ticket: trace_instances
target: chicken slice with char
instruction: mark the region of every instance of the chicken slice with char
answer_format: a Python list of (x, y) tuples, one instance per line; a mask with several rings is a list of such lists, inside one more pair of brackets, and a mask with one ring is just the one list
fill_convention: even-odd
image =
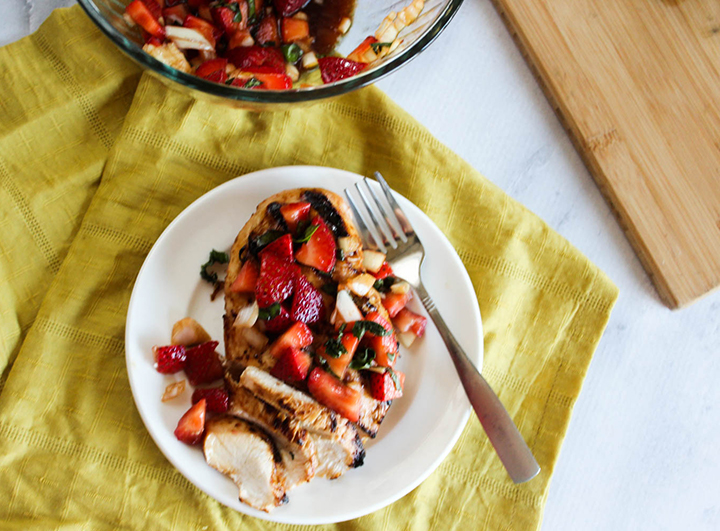
[(281, 457), (269, 436), (257, 427), (239, 418), (226, 415), (210, 419), (206, 425), (206, 434), (203, 446), (206, 461), (212, 467), (231, 478), (238, 487), (240, 501), (260, 510), (268, 512), (273, 508), (287, 502), (284, 471)]
[(286, 473), (286, 489), (288, 490), (302, 483), (308, 482), (314, 477), (318, 462), (317, 454), (313, 440), (305, 429), (296, 421), (272, 406), (262, 401), (247, 389), (234, 382), (230, 382), (231, 398), (230, 407), (228, 413), (258, 425), (273, 438), (281, 454)]
[(241, 374), (240, 383), (260, 399), (281, 411), (296, 421), (309, 432), (314, 441), (317, 453), (318, 465), (315, 474), (332, 479), (339, 477), (349, 468), (354, 468), (362, 465), (365, 453), (359, 434), (353, 424), (319, 403), (309, 396), (275, 378), (269, 374), (255, 367), (249, 367)]

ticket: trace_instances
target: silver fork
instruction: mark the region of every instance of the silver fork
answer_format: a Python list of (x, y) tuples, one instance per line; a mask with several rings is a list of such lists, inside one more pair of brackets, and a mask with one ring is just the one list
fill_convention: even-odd
[(406, 281), (413, 287), (436, 326), (449, 352), (468, 397), (488, 437), (512, 480), (516, 483), (523, 483), (535, 477), (541, 471), (538, 464), (514, 423), (497, 396), (461, 347), (441, 316), (421, 280), (421, 267), (424, 257), (424, 248), (405, 214), (395, 200), (389, 187), (380, 173), (376, 172), (375, 177), (381, 188), (391, 210), (383, 204), (375, 189), (364, 179), (364, 190), (359, 181), (355, 187), (369, 217), (370, 222), (366, 223), (349, 188), (345, 192), (367, 248), (384, 252), (396, 276)]

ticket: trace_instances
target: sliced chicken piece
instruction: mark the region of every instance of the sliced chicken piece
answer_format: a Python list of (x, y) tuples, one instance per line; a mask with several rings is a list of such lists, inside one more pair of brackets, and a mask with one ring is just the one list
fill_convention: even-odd
[(209, 420), (206, 425), (206, 434), (203, 448), (207, 464), (231, 478), (238, 487), (240, 501), (260, 510), (268, 512), (273, 508), (287, 502), (282, 459), (269, 436), (259, 428), (246, 421), (227, 415)]
[(331, 479), (339, 477), (349, 468), (354, 468), (362, 465), (365, 453), (359, 434), (352, 423), (336, 414), (307, 395), (255, 367), (248, 367), (242, 374), (240, 383), (258, 397), (295, 420), (310, 433), (314, 441), (318, 459), (316, 474)]
[(308, 482), (314, 477), (318, 462), (317, 454), (313, 440), (306, 430), (296, 421), (258, 398), (251, 392), (238, 384), (230, 382), (231, 398), (229, 413), (256, 424), (272, 436), (281, 454), (286, 473), (286, 489), (288, 490), (302, 483)]

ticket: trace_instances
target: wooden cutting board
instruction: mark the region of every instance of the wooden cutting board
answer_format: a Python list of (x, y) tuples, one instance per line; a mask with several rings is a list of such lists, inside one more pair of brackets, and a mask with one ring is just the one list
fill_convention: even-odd
[(667, 304), (674, 308), (686, 305), (720, 286), (720, 0), (494, 0), (583, 156), (598, 185), (613, 206), (626, 233)]

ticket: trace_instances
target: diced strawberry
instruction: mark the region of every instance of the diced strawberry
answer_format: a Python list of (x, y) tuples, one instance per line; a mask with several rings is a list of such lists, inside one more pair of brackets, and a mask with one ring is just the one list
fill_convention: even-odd
[(368, 65), (339, 57), (332, 57), (325, 57), (318, 59), (322, 79), (325, 84), (330, 83), (353, 76), (365, 69)]
[(281, 356), (286, 349), (291, 348), (301, 349), (310, 345), (313, 340), (313, 335), (309, 328), (304, 323), (298, 322), (293, 325), (270, 346), (269, 350), (270, 354), (277, 358)]
[(412, 296), (412, 291), (408, 291), (404, 293), (387, 292), (381, 301), (391, 318), (394, 318), (406, 305)]
[(162, 16), (162, 6), (155, 0), (142, 0), (142, 1), (151, 13), (155, 19), (159, 21)]
[(293, 261), (293, 245), (292, 236), (289, 234), (285, 234), (264, 247), (260, 254), (261, 257), (266, 254), (272, 254), (284, 260)]
[(289, 203), (284, 205), (280, 208), (280, 212), (291, 232), (294, 232), (300, 222), (308, 221), (309, 217), (311, 205), (307, 202), (296, 202), (294, 203)]
[(277, 302), (281, 302), (292, 295), (294, 288), (298, 267), (297, 265), (277, 256), (271, 253), (261, 253), (261, 261), (260, 274), (255, 289), (256, 297), (259, 307), (264, 308)]
[[(391, 369), (387, 369), (381, 373), (373, 371), (369, 371), (369, 384), (371, 396), (377, 400), (382, 401), (392, 400), (401, 397), (403, 392), (405, 376), (402, 372)], [(396, 379), (392, 378), (394, 374)]]
[(221, 31), (209, 22), (201, 18), (190, 15), (189, 14), (184, 21), (183, 26), (191, 29), (195, 29), (204, 36), (213, 47), (215, 46), (217, 38), (222, 34)]
[(356, 351), (359, 344), (359, 340), (353, 333), (346, 333), (342, 335), (341, 342), (347, 353), (342, 354), (338, 357), (332, 357), (328, 355), (325, 346), (322, 346), (317, 349), (317, 353), (324, 358), (332, 372), (340, 378), (342, 378)]
[(302, 245), (296, 254), (297, 261), (301, 263), (315, 268), (324, 272), (330, 272), (334, 268), (336, 260), (336, 243), (332, 233), (320, 216), (316, 216), (312, 221), (312, 225), (318, 226), (308, 242)]
[(390, 276), (395, 275), (390, 265), (386, 262), (384, 262), (379, 270), (375, 273), (371, 273), (375, 278), (380, 279), (384, 279)]
[(422, 337), (426, 328), (427, 320), (426, 318), (406, 308), (402, 308), (398, 313), (396, 317), (392, 320), (395, 327), (401, 332), (406, 332), (411, 331), (418, 337)]
[(295, 13), (304, 7), (309, 3), (309, 0), (274, 0), (273, 4), (278, 13), (282, 16), (286, 17), (291, 15)]
[(310, 354), (302, 350), (292, 347), (285, 350), (271, 370), (271, 374), (277, 378), (286, 382), (291, 383), (304, 381), (307, 377), (312, 363), (312, 358)]
[(196, 386), (201, 384), (210, 383), (222, 378), (224, 374), (222, 364), (217, 353), (215, 351), (218, 345), (218, 341), (210, 341), (198, 345), (187, 350), (187, 355), (184, 369), (189, 381), (191, 385)]
[(177, 439), (187, 444), (192, 445), (200, 443), (202, 439), (205, 427), (205, 423), (207, 402), (203, 399), (192, 406), (180, 419), (174, 433)]
[[(242, 71), (252, 74), (251, 78), (240, 77), (236, 77), (231, 84), (235, 86), (258, 90), (287, 90), (292, 88), (292, 80), (288, 75), (284, 74), (265, 72), (255, 72), (261, 69), (270, 71), (271, 67), (250, 67)], [(248, 83), (252, 77), (261, 84), (252, 85)]]
[(371, 312), (367, 314), (366, 319), (378, 323), (391, 333), (386, 336), (376, 336), (368, 331), (365, 336), (369, 344), (376, 354), (375, 360), (378, 365), (386, 367), (392, 367), (396, 361), (398, 348), (398, 343), (391, 324), (386, 321), (378, 312)]
[(182, 345), (170, 345), (160, 347), (154, 346), (153, 349), (157, 371), (164, 374), (171, 374), (176, 373), (183, 369), (186, 361), (186, 348)]
[(218, 387), (214, 388), (199, 388), (194, 390), (191, 399), (193, 405), (204, 399), (207, 403), (206, 407), (208, 412), (223, 413), (227, 411), (229, 407), (229, 396), (227, 390), (223, 387)]
[(165, 37), (164, 27), (159, 23), (158, 19), (154, 17), (150, 9), (140, 0), (134, 0), (126, 7), (125, 11), (132, 19), (137, 24), (150, 34), (161, 39)]
[(190, 13), (188, 8), (186, 4), (178, 4), (173, 6), (164, 8), (162, 12), (166, 25), (173, 24), (182, 25), (187, 17)]
[(252, 259), (248, 259), (242, 266), (237, 277), (230, 287), (230, 292), (243, 293), (247, 293), (254, 292), (260, 272), (260, 269), (256, 261)]
[(220, 5), (211, 8), (211, 12), (213, 20), (218, 26), (222, 28), (227, 35), (231, 35), (236, 31), (245, 29), (248, 24), (248, 17), (249, 9), (247, 0), (227, 0), (226, 4), (233, 4), (238, 7), (227, 7)]
[(285, 307), (281, 305), (279, 314), (271, 319), (265, 321), (265, 328), (267, 332), (274, 333), (280, 333), (285, 331), (293, 322), (288, 311)]
[(359, 419), (361, 392), (344, 384), (338, 379), (317, 366), (310, 374), (307, 382), (309, 391), (317, 401), (353, 422), (357, 422)]
[(224, 83), (227, 79), (226, 67), (228, 63), (227, 59), (221, 58), (216, 58), (205, 62), (200, 65), (195, 72), (195, 75), (202, 78), (219, 83)]
[(241, 70), (246, 70), (247, 68), (263, 66), (270, 68), (273, 73), (285, 74), (285, 61), (281, 52), (278, 48), (257, 46), (234, 48), (227, 53), (227, 60)]
[(292, 18), (281, 18), (281, 27), (282, 39), (284, 43), (290, 43), (302, 40), (309, 36), (309, 24), (307, 20)]
[(146, 44), (150, 44), (154, 46), (162, 46), (164, 41), (161, 39), (157, 37), (151, 35), (144, 31), (143, 30), (143, 35), (144, 41)]
[(280, 45), (277, 18), (271, 14), (263, 18), (258, 25), (255, 31), (255, 40), (261, 45), (266, 45), (270, 44), (275, 45)]
[(293, 298), (290, 314), (291, 319), (309, 324), (317, 322), (324, 317), (324, 312), (323, 299), (319, 290), (308, 281), (304, 275), (299, 274), (295, 283), (295, 292)]

